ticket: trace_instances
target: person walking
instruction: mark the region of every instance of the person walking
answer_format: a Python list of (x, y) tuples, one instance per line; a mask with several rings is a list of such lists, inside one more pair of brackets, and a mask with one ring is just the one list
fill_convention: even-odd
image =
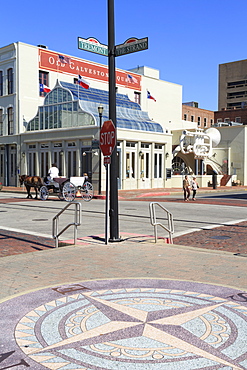
[(192, 196), (192, 200), (194, 201), (196, 200), (196, 196), (197, 188), (199, 188), (198, 181), (197, 183), (196, 177), (193, 177), (191, 183), (191, 188), (193, 193)]
[(183, 185), (184, 197), (184, 201), (188, 201), (190, 196), (190, 186), (188, 178), (188, 176), (186, 175), (183, 181)]

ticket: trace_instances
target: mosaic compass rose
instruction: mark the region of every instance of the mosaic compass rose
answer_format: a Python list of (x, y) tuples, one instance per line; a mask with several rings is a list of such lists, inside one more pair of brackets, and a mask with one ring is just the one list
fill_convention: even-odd
[(124, 284), (128, 280), (121, 280), (120, 288), (112, 287), (110, 279), (105, 289), (99, 289), (91, 283), (85, 282), (80, 285), (84, 288), (76, 293), (58, 297), (32, 309), (22, 317), (16, 325), (15, 334), (16, 341), (19, 347), (29, 359), (33, 360), (37, 365), (36, 369), (112, 370), (175, 369), (231, 369), (238, 370), (247, 368), (247, 352), (246, 348), (247, 328), (247, 306), (235, 302), (227, 297), (221, 297), (194, 290), (172, 289), (166, 287), (165, 280), (162, 288), (162, 281), (158, 280), (157, 288), (152, 280), (149, 288), (146, 279), (146, 287), (134, 280), (130, 283)]

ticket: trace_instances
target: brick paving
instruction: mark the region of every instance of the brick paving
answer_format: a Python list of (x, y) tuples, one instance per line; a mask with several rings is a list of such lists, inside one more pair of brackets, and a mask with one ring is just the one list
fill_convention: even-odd
[(0, 257), (4, 257), (19, 254), (32, 252), (37, 251), (54, 248), (55, 247), (54, 240), (48, 238), (21, 233), (18, 232), (8, 231), (0, 229)]
[[(243, 222), (238, 224), (217, 227), (212, 229), (205, 229), (180, 236), (173, 239), (174, 244), (206, 249), (223, 251), (241, 255), (247, 255), (247, 222)], [(53, 239), (16, 232), (4, 230), (0, 229), (0, 257), (10, 256), (13, 255), (38, 251), (51, 249), (55, 248), (55, 243)], [(88, 238), (88, 242), (90, 243), (90, 238)]]
[(174, 244), (194, 247), (207, 249), (212, 250), (218, 250), (227, 252), (231, 252), (235, 254), (247, 255), (247, 222), (243, 222), (238, 224), (232, 225), (223, 226), (211, 229), (206, 229), (187, 234), (173, 239)]

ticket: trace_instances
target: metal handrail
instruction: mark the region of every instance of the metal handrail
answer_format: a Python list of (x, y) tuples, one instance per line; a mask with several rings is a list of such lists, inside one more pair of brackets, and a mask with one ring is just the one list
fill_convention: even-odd
[[(57, 249), (59, 241), (59, 236), (71, 226), (74, 226), (74, 244), (76, 244), (77, 236), (77, 227), (81, 225), (81, 203), (79, 202), (71, 202), (66, 205), (53, 219), (52, 230), (52, 236), (55, 240), (55, 246)], [(76, 206), (75, 207), (74, 219), (74, 223), (70, 223), (66, 226), (59, 232), (58, 231), (58, 220), (60, 215), (67, 209), (72, 205)]]
[[(170, 243), (173, 243), (172, 235), (174, 232), (173, 216), (171, 212), (170, 212), (158, 202), (153, 202), (149, 204), (150, 214), (150, 221), (152, 226), (154, 226), (155, 240), (156, 243), (157, 241), (157, 226), (160, 226), (166, 230), (169, 234), (169, 239)], [(159, 222), (157, 222), (155, 209), (155, 205), (159, 206), (159, 207), (165, 211), (167, 215), (168, 227), (164, 225)]]

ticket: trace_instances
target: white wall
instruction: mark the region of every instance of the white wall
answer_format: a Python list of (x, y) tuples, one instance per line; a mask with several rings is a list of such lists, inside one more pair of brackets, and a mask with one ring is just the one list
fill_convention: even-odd
[[(142, 78), (141, 85), (141, 108), (148, 113), (150, 119), (161, 124), (164, 129), (172, 130), (181, 128), (182, 96), (182, 86), (177, 84), (159, 80), (159, 71), (148, 67), (141, 67)], [(39, 96), (39, 62), (38, 47), (18, 42), (17, 44), (17, 51), (19, 55), (18, 71), (19, 81), (19, 91), (21, 103), (21, 107), (19, 113), (19, 125), (21, 131), (25, 130), (23, 123), (23, 116), (26, 121), (31, 120), (37, 113), (38, 106), (43, 104), (44, 98)], [(77, 76), (76, 72), (68, 74), (59, 72), (59, 67), (57, 71), (49, 71), (49, 86), (51, 89), (55, 86), (57, 78), (58, 80), (72, 83)], [(106, 90), (108, 90), (108, 83), (92, 78), (87, 78), (91, 87)], [(118, 84), (118, 93), (127, 94), (132, 101), (134, 101), (134, 90)], [(147, 98), (147, 89), (155, 97), (156, 102)], [(134, 68), (133, 73), (138, 72)], [(97, 65), (98, 63), (92, 63)]]
[[(159, 79), (159, 71), (155, 69), (147, 67), (142, 67), (138, 68), (130, 69), (137, 74), (138, 72), (143, 75), (142, 82), (142, 93), (141, 106), (143, 110), (148, 112), (150, 118), (162, 125), (164, 129), (173, 130), (178, 127), (181, 127), (182, 107), (182, 86), (177, 84), (165, 81)], [(156, 99), (156, 103), (153, 99), (147, 99), (147, 90)]]
[(229, 126), (225, 127), (217, 127), (221, 134), (221, 139), (220, 143), (217, 148), (215, 148), (216, 155), (216, 159), (220, 161), (225, 158), (222, 158), (222, 153), (219, 148), (224, 148), (226, 153), (228, 153), (229, 159), (228, 157), (229, 162), (230, 172), (231, 175), (237, 175), (237, 179), (240, 180), (242, 185), (247, 185), (247, 162), (246, 145), (247, 145), (246, 141), (247, 127), (245, 126)]
[[(7, 70), (12, 67), (14, 72), (15, 70), (16, 61), (15, 58), (15, 49), (13, 44), (9, 44), (11, 45), (6, 46), (1, 49), (0, 58), (0, 69), (3, 73), (3, 95), (0, 100), (0, 108), (4, 110), (3, 124), (3, 135), (7, 135), (8, 118), (7, 114), (7, 110), (9, 107), (13, 107), (14, 111), (14, 117), (16, 117), (16, 98), (15, 93), (14, 93), (10, 95), (7, 95)], [(14, 73), (13, 90), (15, 92), (16, 86), (16, 82), (15, 75)], [(16, 133), (16, 129), (14, 127), (14, 133)]]
[(19, 99), (21, 103), (19, 106), (19, 122), (20, 132), (24, 132), (26, 128), (23, 121), (29, 122), (36, 114), (39, 105), (43, 104), (43, 98), (39, 98), (39, 77), (38, 60), (38, 56), (37, 47), (29, 45), (22, 43), (17, 43), (17, 58), (19, 54), (18, 69), (18, 77), (19, 83), (17, 88), (19, 89)]

